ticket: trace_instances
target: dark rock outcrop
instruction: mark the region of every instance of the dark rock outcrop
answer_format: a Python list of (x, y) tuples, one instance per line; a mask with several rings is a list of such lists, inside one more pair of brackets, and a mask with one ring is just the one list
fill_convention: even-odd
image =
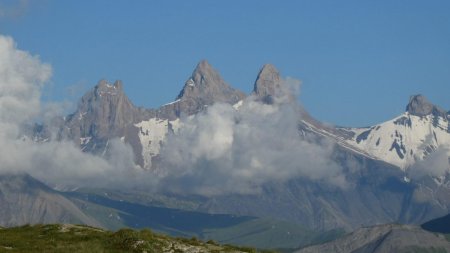
[(414, 95), (410, 97), (410, 100), (406, 108), (406, 111), (413, 115), (419, 116), (421, 117), (426, 116), (431, 114), (435, 116), (440, 116), (444, 118), (447, 118), (447, 112), (439, 107), (434, 105), (427, 100), (425, 96), (418, 94), (420, 95)]

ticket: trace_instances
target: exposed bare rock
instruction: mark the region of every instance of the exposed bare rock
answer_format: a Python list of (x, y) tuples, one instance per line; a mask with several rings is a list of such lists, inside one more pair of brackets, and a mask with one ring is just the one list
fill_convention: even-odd
[(190, 77), (187, 81), (174, 102), (161, 107), (160, 110), (163, 114), (167, 114), (168, 118), (178, 117), (183, 114), (188, 115), (194, 114), (202, 110), (206, 107), (215, 103), (225, 103), (234, 104), (245, 98), (245, 93), (233, 88), (225, 82), (218, 72), (205, 60), (202, 60), (197, 66)]
[(446, 118), (447, 112), (439, 107), (434, 105), (427, 100), (425, 96), (418, 94), (420, 95), (417, 95), (411, 96), (410, 100), (406, 108), (406, 111), (413, 115), (420, 116), (424, 116), (432, 114), (436, 116), (440, 116)]

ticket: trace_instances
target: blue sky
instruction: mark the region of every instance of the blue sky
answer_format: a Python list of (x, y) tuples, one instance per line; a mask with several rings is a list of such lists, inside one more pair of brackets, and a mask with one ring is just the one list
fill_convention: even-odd
[(420, 93), (436, 104), (450, 111), (450, 1), (305, 1), (274, 1), (254, 0), (236, 1), (193, 0), (189, 1), (99, 0), (80, 1), (58, 0), (0, 0), (0, 34), (12, 36), (21, 49), (40, 55), (42, 60), (51, 64), (54, 71), (51, 85), (44, 97), (48, 100), (75, 100), (104, 77), (109, 80), (122, 79), (129, 98), (138, 106), (157, 107), (174, 99), (200, 59), (207, 59), (222, 75), (227, 82), (247, 93), (251, 91), (258, 71), (264, 63), (273, 63), (282, 74), (302, 80), (300, 100), (312, 115), (322, 121), (347, 126), (364, 126), (387, 120), (403, 112), (410, 95)]

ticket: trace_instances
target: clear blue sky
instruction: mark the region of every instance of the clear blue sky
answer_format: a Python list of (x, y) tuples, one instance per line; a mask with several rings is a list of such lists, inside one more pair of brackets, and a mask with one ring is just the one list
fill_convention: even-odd
[[(104, 0), (71, 1), (67, 0), (0, 0), (0, 34), (13, 36), (20, 48), (39, 55), (43, 61), (52, 64), (54, 71), (51, 88), (46, 92), (46, 100), (76, 99), (100, 79), (123, 80), (126, 92), (137, 106), (155, 107), (173, 100), (199, 60), (206, 59), (219, 71), (227, 82), (247, 93), (251, 91), (259, 68), (265, 63), (273, 63), (284, 75), (302, 80), (300, 100), (313, 116), (325, 122), (348, 126), (363, 126), (386, 120), (402, 112), (411, 94), (421, 93), (437, 104), (450, 111), (450, 1), (391, 1), (323, 1), (319, 0), (289, 1), (239, 0), (229, 1), (207, 0), (154, 1)], [(76, 95), (69, 93), (67, 87), (76, 87)]]

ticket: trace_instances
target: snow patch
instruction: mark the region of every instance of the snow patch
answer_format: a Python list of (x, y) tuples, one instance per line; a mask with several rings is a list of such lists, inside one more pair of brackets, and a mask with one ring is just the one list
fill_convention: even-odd
[(178, 130), (180, 123), (179, 119), (172, 121), (165, 119), (152, 118), (134, 125), (139, 128), (139, 137), (142, 147), (142, 154), (144, 162), (144, 168), (151, 168), (152, 162), (152, 158), (159, 154), (161, 146), (164, 142), (169, 131), (173, 131), (175, 132)]
[(239, 101), (233, 105), (233, 108), (237, 110), (239, 110), (239, 109), (243, 104), (243, 100), (241, 100)]
[(165, 106), (173, 104), (180, 102), (180, 99), (178, 99), (174, 101), (163, 105), (164, 106)]
[(195, 81), (194, 83), (193, 79), (189, 79), (186, 83), (186, 85), (191, 86), (189, 87), (194, 87), (195, 85)]
[(81, 137), (80, 140), (80, 145), (85, 145), (89, 143), (92, 137)]

